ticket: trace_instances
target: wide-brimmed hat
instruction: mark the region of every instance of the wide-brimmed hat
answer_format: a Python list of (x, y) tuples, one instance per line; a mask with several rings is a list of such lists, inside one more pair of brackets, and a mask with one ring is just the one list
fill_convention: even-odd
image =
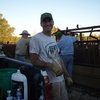
[(30, 35), (27, 30), (23, 30), (21, 34), (19, 35)]
[(41, 22), (45, 20), (46, 18), (50, 18), (48, 19), (53, 20), (52, 14), (50, 13), (46, 13), (48, 12), (44, 13), (41, 15)]

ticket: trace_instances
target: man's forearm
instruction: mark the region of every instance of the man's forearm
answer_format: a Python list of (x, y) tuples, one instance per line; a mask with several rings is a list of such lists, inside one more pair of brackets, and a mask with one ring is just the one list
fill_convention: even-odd
[(43, 67), (45, 67), (43, 68), (47, 67), (47, 62), (41, 61), (42, 60), (37, 60), (35, 61), (31, 60), (32, 64), (36, 66)]
[(42, 68), (48, 68), (48, 67), (50, 63), (43, 61), (42, 61), (39, 59), (37, 54), (31, 54), (30, 57), (31, 63), (36, 66)]

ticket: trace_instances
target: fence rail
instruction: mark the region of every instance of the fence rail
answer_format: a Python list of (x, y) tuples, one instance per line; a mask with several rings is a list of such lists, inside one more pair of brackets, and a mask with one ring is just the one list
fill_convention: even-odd
[[(73, 54), (75, 54), (74, 57), (74, 64), (80, 65), (84, 65), (88, 66), (86, 65), (93, 67), (91, 66), (100, 67), (100, 40), (96, 40), (94, 41), (79, 41), (74, 44), (75, 53)], [(5, 44), (3, 49), (5, 54), (9, 57), (14, 58), (15, 52), (15, 44), (11, 45), (9, 44)]]

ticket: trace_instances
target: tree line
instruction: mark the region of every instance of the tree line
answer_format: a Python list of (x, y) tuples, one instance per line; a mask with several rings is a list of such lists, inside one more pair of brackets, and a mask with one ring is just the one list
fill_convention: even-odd
[(4, 15), (0, 13), (0, 43), (4, 43), (2, 44), (7, 43), (16, 43), (16, 41), (20, 38), (16, 36), (14, 36), (14, 32), (15, 28), (10, 26), (7, 20), (5, 20), (7, 19), (2, 16)]
[[(15, 32), (15, 28), (10, 26), (6, 18), (3, 17), (3, 14), (0, 13), (0, 45), (1, 43), (6, 44), (16, 44), (16, 42), (21, 38), (16, 36), (15, 37), (14, 30)], [(54, 26), (52, 30), (52, 33), (54, 33), (60, 28), (57, 28)], [(83, 40), (87, 40), (87, 36), (83, 35)], [(89, 37), (88, 40), (96, 40), (93, 38)], [(97, 35), (94, 36), (98, 37), (99, 41), (100, 39), (100, 35), (97, 36)]]

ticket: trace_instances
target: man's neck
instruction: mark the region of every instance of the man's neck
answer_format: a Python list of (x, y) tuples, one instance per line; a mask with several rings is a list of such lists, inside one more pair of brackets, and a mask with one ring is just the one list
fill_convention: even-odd
[(48, 36), (51, 36), (51, 31), (46, 32), (48, 31), (43, 31), (44, 34)]

